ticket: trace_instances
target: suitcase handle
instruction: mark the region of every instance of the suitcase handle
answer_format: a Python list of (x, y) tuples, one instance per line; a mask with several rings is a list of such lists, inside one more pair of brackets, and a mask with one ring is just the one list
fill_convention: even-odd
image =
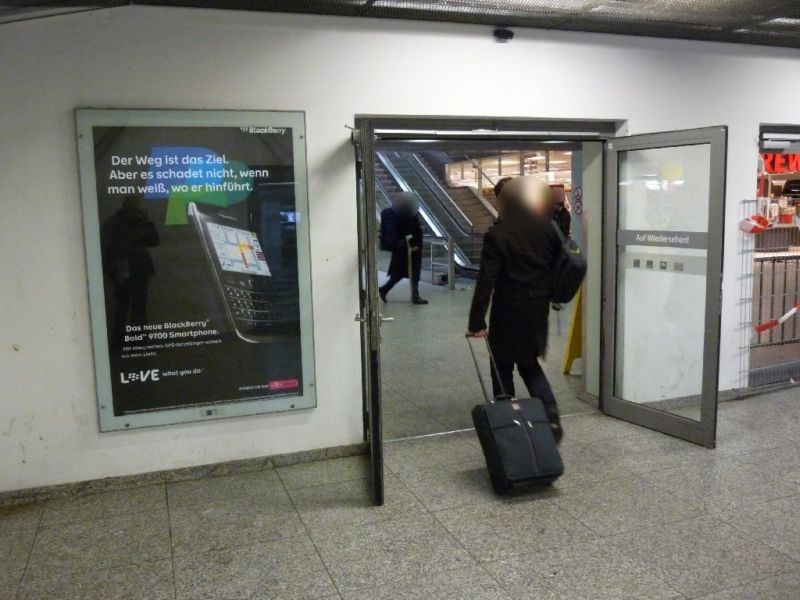
[[(479, 364), (472, 342), (473, 336), (468, 333), (465, 336), (467, 340), (470, 351), (483, 392), (487, 403), (492, 404), (497, 399), (490, 394), (481, 370)], [(497, 366), (487, 337), (483, 337), (490, 359), (490, 363), (501, 390), (503, 398), (509, 398), (503, 386)]]

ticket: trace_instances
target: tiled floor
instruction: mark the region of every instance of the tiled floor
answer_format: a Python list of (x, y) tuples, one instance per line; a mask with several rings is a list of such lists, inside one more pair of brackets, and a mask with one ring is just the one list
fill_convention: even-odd
[[(455, 291), (443, 286), (430, 285), (429, 271), (421, 283), (421, 294), (430, 301), (430, 305), (416, 306), (409, 303), (409, 285), (405, 279), (389, 293), (389, 302), (382, 306), (382, 315), (395, 318), (382, 326), (381, 373), (385, 439), (394, 439), (472, 427), (470, 410), (483, 396), (464, 337), (474, 281), (459, 278)], [(564, 376), (560, 371), (572, 313), (572, 305), (566, 305), (561, 312), (551, 311), (550, 335), (548, 353), (542, 364), (564, 415), (591, 412), (592, 407), (578, 399), (580, 360), (576, 362), (571, 376)], [(479, 341), (476, 345), (487, 384), (489, 380), (488, 355)], [(521, 396), (526, 393), (521, 381), (516, 382), (516, 392)]]
[(500, 499), (492, 493), (473, 432), (386, 443), (386, 503), (377, 509), (369, 505), (365, 458), (345, 458), (192, 481), (185, 481), (0, 509), (0, 598), (53, 599), (384, 599), (687, 600), (792, 600), (800, 597), (800, 398), (795, 390), (720, 405), (720, 447), (712, 452), (593, 412), (564, 418), (566, 475), (547, 490), (530, 490)]

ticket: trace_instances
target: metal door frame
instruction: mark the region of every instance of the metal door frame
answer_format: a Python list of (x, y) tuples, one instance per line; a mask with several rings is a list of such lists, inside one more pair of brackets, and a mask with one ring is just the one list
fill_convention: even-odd
[[(607, 141), (605, 148), (605, 176), (602, 315), (604, 333), (601, 337), (601, 408), (604, 413), (710, 448), (715, 447), (718, 389), (722, 269), (725, 217), (725, 195), (727, 152), (727, 127), (716, 127), (621, 137)], [(617, 273), (618, 191), (619, 170), (618, 153), (627, 151), (691, 145), (710, 144), (710, 174), (708, 236), (706, 283), (706, 303), (701, 400), (701, 420), (697, 421), (643, 405), (622, 400), (614, 395)]]
[(617, 135), (626, 124), (626, 120), (584, 120), (499, 117), (409, 116), (395, 115), (364, 115), (355, 115), (355, 128), (350, 137), (356, 148), (356, 162), (358, 213), (360, 307), (356, 320), (361, 324), (364, 434), (371, 462), (372, 500), (376, 506), (384, 503), (380, 358), (380, 329), (382, 320), (379, 310), (377, 248), (378, 234), (375, 216), (376, 196), (374, 173), (375, 140), (452, 139), (523, 141), (560, 139), (577, 142), (592, 141), (604, 141)]
[(352, 131), (351, 139), (355, 147), (356, 163), (359, 269), (359, 310), (354, 319), (360, 323), (362, 355), (362, 387), (363, 433), (370, 460), (371, 495), (373, 504), (378, 507), (384, 503), (384, 483), (380, 369), (380, 320), (377, 276), (377, 235), (374, 211), (374, 161), (363, 158), (374, 156), (373, 137), (368, 128), (357, 122), (357, 129)]

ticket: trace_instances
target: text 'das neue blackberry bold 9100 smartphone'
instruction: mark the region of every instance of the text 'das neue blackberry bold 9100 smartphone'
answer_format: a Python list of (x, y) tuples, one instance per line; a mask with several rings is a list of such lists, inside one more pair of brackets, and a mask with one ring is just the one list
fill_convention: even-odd
[(251, 214), (248, 201), (244, 201), (234, 206), (226, 208), (193, 202), (188, 205), (188, 214), (196, 229), (203, 244), (222, 297), (228, 319), (235, 333), (243, 340), (253, 343), (265, 342), (269, 339), (273, 322), (272, 273), (257, 233), (259, 229), (258, 214)]

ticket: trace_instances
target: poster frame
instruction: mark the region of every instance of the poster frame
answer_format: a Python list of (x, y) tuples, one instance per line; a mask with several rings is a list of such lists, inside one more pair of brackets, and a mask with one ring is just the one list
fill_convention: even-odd
[[(115, 109), (77, 108), (75, 112), (81, 200), (91, 328), (91, 334), (99, 428), (100, 432), (116, 431), (316, 408), (316, 398), (309, 211), (305, 111), (176, 110), (172, 109)], [(215, 402), (120, 415), (114, 414), (102, 261), (93, 133), (93, 127), (266, 127), (291, 127), (293, 150), (296, 212), (300, 215), (297, 224), (297, 244), (302, 380), (300, 394)]]

